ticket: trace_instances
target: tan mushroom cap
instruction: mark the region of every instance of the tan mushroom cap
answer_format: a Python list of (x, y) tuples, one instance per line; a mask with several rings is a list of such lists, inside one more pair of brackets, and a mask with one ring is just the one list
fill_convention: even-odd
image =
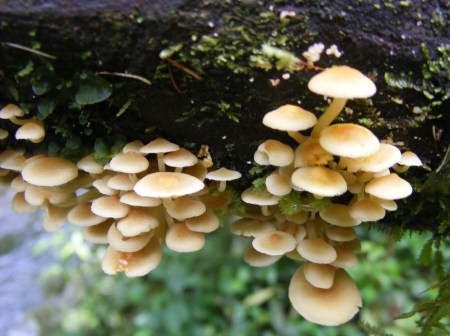
[(309, 138), (299, 145), (296, 149), (294, 153), (294, 167), (318, 166), (322, 166), (333, 160), (333, 156), (320, 146), (318, 139), (313, 138)]
[(331, 224), (342, 227), (352, 227), (360, 224), (361, 221), (351, 217), (349, 211), (349, 207), (345, 205), (339, 204), (334, 204), (320, 211), (319, 214), (322, 219)]
[(118, 220), (117, 224), (117, 228), (123, 236), (128, 237), (133, 237), (150, 231), (154, 229), (160, 225), (157, 212), (154, 208), (147, 209), (134, 207), (130, 211), (127, 216)]
[(359, 158), (349, 159), (347, 163), (347, 170), (350, 172), (356, 172), (360, 170), (368, 172), (380, 172), (391, 167), (399, 161), (401, 157), (401, 153), (399, 149), (393, 145), (381, 143), (378, 151), (371, 155), (364, 157)]
[(104, 170), (104, 166), (98, 162), (94, 160), (92, 154), (89, 154), (81, 159), (77, 164), (77, 168), (91, 174), (99, 174), (103, 173)]
[(305, 279), (313, 286), (317, 288), (325, 289), (329, 289), (333, 284), (335, 272), (336, 268), (330, 265), (324, 264), (319, 264), (308, 262), (306, 262), (303, 267), (303, 271)]
[(132, 180), (130, 179), (129, 174), (123, 173), (119, 173), (113, 176), (112, 176), (107, 180), (106, 185), (107, 187), (112, 189), (114, 190), (125, 191), (129, 191), (133, 190), (134, 184)]
[(67, 160), (61, 158), (51, 157), (43, 157), (29, 162), (23, 167), (22, 176), (25, 181), (38, 186), (56, 186), (64, 184), (74, 179), (78, 176), (78, 169), (74, 164)]
[(167, 140), (163, 138), (157, 138), (144, 146), (140, 148), (140, 152), (143, 153), (148, 154), (152, 153), (152, 154), (173, 152), (178, 150), (181, 148), (176, 144), (172, 143)]
[(411, 185), (405, 180), (401, 178), (395, 173), (391, 173), (391, 174), (376, 178), (367, 183), (365, 187), (365, 192), (376, 197), (388, 200), (394, 200), (404, 198), (409, 196), (413, 192)]
[(407, 151), (401, 154), (401, 156), (400, 161), (399, 159), (398, 164), (406, 166), (422, 166), (423, 164), (422, 162), (416, 154), (410, 151)]
[(235, 180), (241, 177), (242, 175), (240, 172), (236, 171), (230, 170), (224, 167), (219, 168), (219, 169), (209, 172), (206, 176), (207, 179), (217, 181), (228, 181)]
[(91, 211), (95, 214), (102, 217), (107, 218), (123, 218), (128, 214), (130, 210), (130, 206), (121, 203), (117, 196), (103, 196), (94, 200), (91, 205)]
[(286, 253), (295, 249), (297, 242), (295, 238), (291, 235), (285, 232), (281, 231), (271, 231), (259, 235), (253, 239), (252, 244), (255, 249), (256, 250), (262, 253), (270, 255), (282, 255)]
[(298, 106), (286, 104), (266, 114), (263, 119), (263, 123), (264, 125), (273, 129), (284, 131), (300, 131), (308, 129), (312, 127), (316, 124), (317, 120), (316, 116), (312, 113), (303, 109)]
[(124, 153), (119, 153), (113, 157), (109, 164), (110, 168), (115, 171), (130, 174), (134, 174), (142, 172), (146, 170), (149, 166), (149, 161), (142, 155), (132, 151)]
[(48, 232), (52, 232), (56, 231), (62, 227), (67, 221), (67, 215), (70, 209), (71, 208), (58, 207), (48, 203), (45, 207), (46, 214), (43, 220), (43, 228)]
[(381, 205), (385, 210), (390, 211), (396, 211), (398, 207), (397, 204), (394, 200), (390, 200), (382, 199), (375, 197), (371, 197), (371, 199), (375, 201)]
[(306, 279), (304, 275), (303, 268), (299, 268), (294, 275), (291, 280), (289, 288), (289, 298), (291, 303), (297, 312), (307, 320), (314, 323), (327, 326), (336, 326), (344, 323), (350, 320), (358, 313), (359, 309), (362, 305), (362, 301), (357, 288), (353, 280), (344, 270), (340, 269), (336, 270), (332, 287), (325, 289), (317, 288), (311, 285)]
[(105, 221), (104, 217), (94, 214), (91, 210), (91, 203), (87, 202), (83, 202), (78, 204), (71, 209), (68, 214), (68, 221), (72, 224), (85, 227), (96, 225), (101, 223)]
[(204, 247), (205, 243), (205, 237), (203, 233), (191, 231), (184, 223), (178, 223), (169, 228), (166, 234), (166, 239), (165, 239), (167, 247), (174, 251), (184, 253), (194, 252), (200, 250)]
[(266, 221), (264, 222), (256, 219), (246, 218), (241, 218), (230, 224), (230, 230), (233, 234), (242, 236), (247, 237), (256, 237), (265, 233), (270, 232), (276, 231), (275, 226), (271, 223)]
[(281, 260), (282, 255), (268, 255), (260, 252), (256, 250), (251, 246), (245, 251), (244, 256), (244, 258), (243, 258), (245, 262), (254, 267), (263, 267), (271, 265), (278, 261), (280, 258)]
[(253, 193), (252, 188), (248, 188), (242, 193), (241, 198), (245, 203), (263, 206), (277, 205), (281, 197), (269, 194), (268, 192)]
[(317, 167), (301, 167), (296, 170), (291, 177), (292, 184), (297, 188), (303, 189), (316, 195), (328, 197), (341, 195), (347, 191), (347, 185), (344, 178), (337, 172), (325, 167)]
[(319, 141), (320, 145), (331, 154), (349, 158), (355, 158), (368, 156), (374, 154), (379, 150), (380, 144), (379, 140), (371, 131), (364, 127), (359, 125), (348, 123), (341, 124), (334, 124), (323, 129), (320, 134)]
[(127, 277), (134, 277), (143, 276), (147, 274), (158, 266), (162, 257), (162, 252), (159, 243), (156, 239), (152, 239), (145, 247), (138, 251), (130, 253), (119, 251), (110, 246), (107, 249), (103, 258), (102, 264), (102, 268), (105, 273), (113, 275), (119, 272), (124, 272)]
[(110, 245), (117, 250), (124, 252), (135, 252), (143, 248), (150, 240), (154, 234), (153, 230), (140, 235), (132, 237), (127, 237), (122, 234), (117, 228), (116, 224), (112, 224), (108, 232), (107, 238)]
[(257, 160), (256, 153), (254, 158), (257, 163), (264, 165), (265, 160), (267, 159), (268, 164), (279, 167), (288, 166), (293, 162), (294, 158), (294, 153), (293, 149), (289, 146), (277, 140), (269, 139), (264, 142), (258, 147), (257, 151), (262, 158)]
[(357, 201), (350, 206), (349, 211), (350, 216), (358, 220), (363, 222), (370, 221), (377, 221), (385, 217), (385, 209), (377, 202), (373, 200), (369, 199), (363, 199)]
[(204, 188), (204, 184), (198, 179), (187, 174), (182, 173), (160, 172), (156, 172), (148, 175), (138, 181), (134, 187), (134, 190), (138, 195), (147, 197), (164, 198), (181, 196), (194, 193)]
[(267, 177), (265, 182), (268, 192), (276, 196), (282, 196), (286, 195), (290, 193), (292, 189), (291, 183), (289, 177), (276, 173), (272, 173)]
[(6, 130), (0, 128), (0, 140), (3, 140), (7, 138), (9, 134), (10, 133)]
[(355, 253), (348, 248), (344, 246), (336, 246), (335, 248), (337, 255), (336, 260), (330, 265), (340, 268), (349, 268), (355, 266), (358, 262), (357, 255), (356, 257)]
[(11, 206), (14, 212), (20, 214), (25, 214), (32, 213), (38, 210), (40, 206), (36, 205), (33, 205), (27, 202), (24, 196), (24, 192), (17, 192), (12, 199), (11, 204)]
[(189, 196), (183, 196), (173, 200), (172, 202), (166, 202), (165, 205), (167, 211), (170, 216), (180, 221), (182, 221), (187, 218), (196, 217), (202, 215), (206, 211), (206, 207), (204, 203), (196, 198)]
[(332, 226), (328, 228), (327, 228), (325, 232), (326, 236), (330, 239), (336, 242), (344, 242), (353, 240), (357, 238), (356, 231), (351, 227), (346, 227)]
[(196, 156), (185, 148), (181, 148), (177, 150), (169, 153), (164, 156), (163, 161), (166, 165), (171, 167), (180, 168), (192, 166), (198, 163), (198, 160)]
[(32, 185), (28, 185), (25, 191), (25, 198), (28, 203), (35, 205), (41, 205), (47, 202), (54, 204), (61, 204), (75, 197), (75, 192), (67, 192), (66, 190), (54, 187), (45, 187)]
[(24, 113), (20, 107), (14, 104), (9, 104), (5, 106), (0, 110), (0, 119), (10, 119), (16, 117), (20, 117), (24, 116)]
[(120, 198), (121, 203), (122, 203), (133, 206), (142, 207), (155, 207), (161, 204), (163, 204), (162, 203), (161, 199), (157, 198), (140, 196), (134, 191), (130, 191), (121, 195)]
[(203, 182), (205, 179), (208, 172), (206, 167), (201, 163), (200, 162), (190, 167), (185, 167), (183, 170), (184, 173), (192, 176), (197, 178), (198, 179)]
[(105, 220), (101, 223), (92, 226), (86, 227), (83, 231), (83, 236), (85, 240), (91, 243), (96, 244), (104, 244), (108, 243), (107, 236), (107, 234), (110, 228), (113, 223), (113, 219), (108, 219), (106, 220)]
[(125, 153), (130, 152), (134, 152), (139, 153), (141, 148), (144, 146), (143, 142), (139, 140), (135, 140), (133, 141), (128, 143), (122, 148), (122, 152)]
[(321, 238), (310, 238), (299, 242), (297, 246), (297, 250), (302, 257), (311, 262), (319, 264), (327, 264), (331, 263), (336, 259), (337, 255), (334, 247), (326, 242)]
[(106, 195), (115, 195), (119, 194), (119, 190), (113, 189), (108, 186), (108, 181), (115, 175), (109, 174), (107, 174), (95, 180), (92, 184), (92, 186), (98, 190), (101, 194)]
[(368, 98), (376, 93), (376, 86), (370, 79), (357, 70), (344, 65), (345, 66), (335, 66), (327, 69), (311, 78), (308, 84), (308, 89), (317, 94), (331, 97), (351, 99), (356, 98)]
[(45, 136), (45, 132), (42, 121), (34, 120), (29, 120), (16, 130), (15, 137), (18, 140), (28, 140), (34, 143), (38, 143), (42, 142)]
[(185, 223), (189, 230), (196, 232), (209, 233), (217, 230), (220, 224), (218, 217), (214, 214), (212, 210), (207, 209), (203, 214), (199, 216), (186, 219)]
[(29, 185), (28, 183), (23, 180), (22, 175), (17, 175), (11, 182), (10, 186), (12, 190), (18, 193), (19, 192), (24, 192)]

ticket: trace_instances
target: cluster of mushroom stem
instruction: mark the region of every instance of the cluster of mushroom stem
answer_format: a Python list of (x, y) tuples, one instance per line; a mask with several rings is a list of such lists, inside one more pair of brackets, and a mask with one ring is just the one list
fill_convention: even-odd
[[(268, 165), (276, 168), (265, 178), (263, 191), (250, 188), (242, 192), (242, 200), (248, 204), (246, 216), (232, 223), (231, 229), (234, 234), (251, 238), (252, 242), (243, 259), (252, 266), (260, 267), (270, 265), (285, 256), (303, 263), (292, 278), (289, 288), (289, 298), (295, 310), (307, 320), (323, 325), (332, 326), (343, 324), (353, 318), (363, 304), (355, 283), (344, 269), (355, 266), (360, 245), (353, 227), (365, 222), (378, 221), (384, 217), (386, 211), (394, 211), (397, 207), (395, 200), (407, 197), (412, 193), (411, 185), (395, 173), (391, 172), (392, 168), (399, 172), (411, 165), (421, 165), (420, 160), (411, 152), (402, 153), (393, 145), (381, 143), (371, 131), (360, 125), (345, 123), (330, 125), (344, 107), (347, 99), (370, 97), (377, 91), (372, 81), (358, 71), (344, 65), (326, 69), (311, 79), (308, 86), (313, 92), (334, 98), (331, 105), (318, 120), (312, 113), (293, 105), (284, 105), (266, 114), (263, 119), (264, 125), (274, 129), (284, 131), (299, 143), (294, 148), (275, 139), (268, 139), (260, 145), (254, 155), (255, 162), (261, 165)], [(300, 200), (304, 203), (295, 204), (296, 212), (287, 214), (280, 204), (283, 199)], [(330, 199), (319, 209), (308, 204), (307, 199)], [(311, 128), (311, 136), (299, 133)]]

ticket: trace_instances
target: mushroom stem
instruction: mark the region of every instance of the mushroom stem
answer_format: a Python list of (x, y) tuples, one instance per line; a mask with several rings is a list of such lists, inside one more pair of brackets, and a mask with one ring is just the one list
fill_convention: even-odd
[(128, 176), (130, 180), (133, 184), (134, 186), (137, 183), (138, 179), (136, 175), (137, 174), (128, 174)]
[(162, 153), (157, 153), (157, 157), (158, 167), (159, 172), (164, 172), (166, 171), (164, 161), (163, 162), (164, 154)]
[(294, 131), (288, 131), (287, 134), (297, 142), (300, 144), (304, 142), (307, 138), (307, 137), (298, 132)]
[(348, 158), (344, 157), (340, 157), (338, 165), (338, 168), (344, 170), (342, 169), (346, 169), (348, 165)]
[(309, 240), (310, 239), (318, 238), (317, 237), (316, 230), (315, 228), (314, 221), (310, 220), (308, 220), (305, 224)]
[(183, 169), (183, 167), (176, 167), (174, 172), (179, 173), (181, 173)]
[(221, 192), (225, 191), (226, 185), (226, 181), (221, 181), (220, 180), (219, 185), (217, 189), (220, 193)]
[(262, 215), (265, 216), (270, 216), (270, 213), (267, 205), (262, 205), (261, 207)]
[(340, 113), (343, 109), (347, 101), (347, 98), (334, 98), (332, 102), (324, 113), (321, 115), (312, 131), (311, 136), (314, 138), (318, 138), (322, 130), (330, 124)]
[(170, 228), (174, 225), (174, 221), (172, 217), (169, 214), (167, 210), (167, 208), (171, 205), (172, 201), (173, 200), (169, 197), (167, 198), (163, 198), (164, 216), (168, 227)]
[(31, 119), (21, 119), (14, 117), (12, 117), (8, 120), (13, 123), (17, 125), (23, 125), (30, 120), (33, 120)]
[(402, 166), (402, 165), (395, 164), (393, 167), (393, 168), (396, 172), (401, 173), (406, 172), (409, 168), (409, 166), (405, 165)]

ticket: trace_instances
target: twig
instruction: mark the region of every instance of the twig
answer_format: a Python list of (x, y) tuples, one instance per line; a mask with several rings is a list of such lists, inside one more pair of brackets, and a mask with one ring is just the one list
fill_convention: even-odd
[(152, 84), (151, 81), (141, 76), (136, 75), (132, 74), (124, 73), (110, 72), (106, 72), (102, 71), (104, 72), (98, 72), (95, 74), (100, 75), (105, 75), (122, 77), (135, 79), (145, 83), (145, 84), (150, 85)]
[(168, 57), (162, 59), (165, 60), (171, 64), (172, 65), (182, 70), (192, 76), (198, 80), (204, 80), (204, 78), (203, 77), (192, 70), (183, 65), (176, 61), (175, 61)]
[(170, 79), (172, 84), (177, 92), (181, 94), (185, 94), (187, 92), (182, 90), (177, 86), (175, 79), (174, 79), (171, 67), (171, 63), (168, 62), (167, 65), (168, 70)]
[(7, 46), (25, 51), (35, 54), (39, 56), (55, 60), (57, 59), (57, 57), (50, 54), (39, 51), (22, 45), (14, 43), (6, 42), (2, 42), (1, 44), (5, 46)]

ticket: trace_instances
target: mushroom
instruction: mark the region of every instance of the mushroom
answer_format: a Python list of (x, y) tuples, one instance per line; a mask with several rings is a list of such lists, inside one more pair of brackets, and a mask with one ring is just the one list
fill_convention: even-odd
[(251, 246), (245, 251), (244, 256), (244, 261), (250, 265), (254, 267), (263, 267), (268, 266), (276, 262), (280, 259), (281, 259), (282, 255), (268, 255), (260, 252), (255, 249)]
[(413, 192), (411, 185), (405, 180), (401, 178), (395, 173), (391, 173), (391, 174), (380, 177), (375, 178), (365, 185), (365, 192), (376, 197), (388, 200), (394, 200), (404, 198), (409, 196)]
[(89, 154), (81, 159), (81, 160), (77, 162), (77, 168), (86, 172), (93, 175), (97, 175), (103, 173), (104, 169), (104, 166), (96, 161), (94, 159), (92, 155), (93, 154)]
[(173, 152), (178, 150), (181, 148), (175, 144), (170, 142), (163, 138), (157, 138), (146, 145), (140, 148), (140, 153), (148, 154), (150, 153), (157, 154), (158, 168), (160, 172), (165, 172), (165, 166), (163, 161), (165, 153)]
[(389, 144), (381, 143), (379, 149), (374, 154), (364, 157), (355, 158), (347, 160), (347, 172), (353, 173), (359, 171), (371, 172), (378, 173), (383, 171), (391, 167), (401, 159), (401, 154), (400, 150), (396, 147)]
[(22, 176), (25, 181), (37, 186), (56, 186), (64, 184), (74, 179), (78, 176), (78, 170), (76, 166), (69, 161), (61, 158), (51, 157), (42, 157), (28, 162), (24, 167), (22, 171)]
[(333, 101), (327, 109), (318, 120), (311, 134), (311, 137), (318, 138), (323, 129), (326, 127), (337, 117), (344, 107), (348, 99), (361, 98), (368, 98), (376, 93), (376, 88), (374, 83), (367, 77), (357, 70), (347, 66), (337, 66), (327, 69), (311, 78), (307, 86), (312, 92), (326, 96), (333, 97)]
[(274, 172), (267, 177), (265, 181), (265, 184), (268, 192), (276, 196), (283, 196), (287, 195), (291, 192), (292, 188), (291, 183), (289, 177), (282, 175), (278, 173)]
[(185, 253), (194, 252), (200, 250), (204, 247), (205, 241), (205, 237), (203, 233), (191, 231), (184, 223), (178, 223), (169, 228), (166, 234), (166, 243), (167, 247), (174, 251), (179, 252)]
[(241, 198), (245, 203), (257, 205), (261, 206), (262, 216), (269, 216), (270, 214), (269, 209), (268, 211), (268, 206), (273, 205), (277, 205), (281, 197), (272, 195), (265, 191), (258, 193), (253, 193), (252, 188), (248, 188), (242, 193)]
[(315, 287), (306, 280), (303, 266), (296, 271), (292, 278), (289, 287), (289, 299), (295, 310), (308, 321), (326, 326), (336, 326), (344, 323), (350, 320), (358, 313), (359, 309), (362, 305), (361, 297), (355, 284), (351, 277), (343, 269), (336, 269), (333, 284), (330, 288), (324, 289)]
[(256, 237), (263, 234), (267, 232), (272, 232), (276, 230), (275, 226), (270, 222), (267, 221), (263, 222), (259, 220), (250, 218), (245, 218), (245, 217), (237, 220), (230, 224), (230, 230), (233, 234), (242, 236), (247, 237)]
[(3, 140), (7, 138), (9, 134), (10, 133), (6, 130), (0, 128), (0, 140)]
[(28, 120), (23, 120), (16, 118), (19, 117), (23, 117), (24, 113), (20, 107), (14, 104), (8, 104), (0, 110), (0, 119), (10, 120), (13, 123), (18, 125), (22, 125)]
[(286, 104), (266, 114), (263, 119), (263, 124), (266, 126), (276, 130), (287, 131), (289, 136), (296, 140), (298, 143), (302, 143), (306, 138), (306, 137), (297, 132), (311, 128), (316, 124), (317, 120), (314, 114), (299, 107), (294, 105)]
[(330, 265), (324, 264), (318, 264), (306, 261), (303, 267), (303, 271), (305, 279), (313, 286), (316, 288), (327, 289), (331, 288), (333, 284), (335, 272), (336, 268)]
[(131, 207), (125, 204), (121, 203), (118, 197), (112, 195), (110, 196), (103, 196), (96, 199), (92, 202), (91, 207), (91, 211), (95, 214), (102, 217), (107, 218), (122, 218), (128, 215), (130, 211)]
[(188, 218), (185, 220), (185, 224), (189, 230), (196, 232), (207, 233), (212, 232), (219, 228), (220, 223), (218, 217), (210, 209), (206, 209), (206, 210), (202, 215), (194, 217)]
[(163, 161), (165, 165), (175, 168), (175, 172), (181, 172), (184, 167), (188, 167), (193, 166), (199, 162), (196, 156), (184, 148), (179, 149), (169, 153), (164, 156)]
[(307, 260), (317, 264), (329, 264), (336, 260), (337, 255), (334, 247), (327, 243), (324, 239), (320, 238), (309, 238), (299, 242), (297, 246), (297, 250), (301, 256)]
[(45, 136), (45, 131), (43, 126), (43, 122), (39, 120), (31, 119), (24, 123), (21, 127), (16, 130), (15, 137), (18, 140), (28, 140), (34, 143), (38, 143), (42, 142)]
[(341, 204), (334, 204), (320, 211), (319, 214), (322, 219), (331, 224), (342, 227), (352, 227), (360, 224), (361, 221), (350, 216), (349, 207)]
[(223, 192), (225, 190), (227, 181), (235, 180), (241, 177), (241, 173), (236, 171), (230, 170), (224, 167), (222, 167), (214, 171), (209, 172), (206, 176), (206, 178), (210, 180), (219, 181), (219, 185), (217, 189), (219, 192)]
[(118, 172), (125, 173), (129, 175), (130, 179), (133, 184), (137, 182), (136, 174), (145, 171), (149, 166), (149, 161), (142, 155), (132, 151), (124, 153), (119, 153), (113, 157), (109, 164), (111, 170)]
[(154, 233), (153, 231), (149, 231), (145, 233), (135, 236), (131, 237), (127, 237), (122, 234), (117, 228), (116, 224), (112, 224), (107, 234), (107, 238), (110, 245), (114, 248), (119, 251), (126, 252), (135, 252), (143, 248), (150, 240), (153, 237)]
[(297, 169), (292, 175), (291, 180), (294, 187), (313, 193), (315, 195), (320, 196), (331, 197), (341, 195), (345, 193), (347, 189), (347, 185), (344, 178), (337, 172), (328, 168), (316, 166), (314, 167), (302, 167)]
[(399, 159), (398, 164), (393, 167), (395, 171), (400, 173), (405, 172), (412, 166), (422, 166), (423, 164), (416, 154), (410, 151), (407, 151), (401, 154), (401, 156), (400, 161)]
[(280, 167), (289, 166), (293, 161), (294, 157), (294, 153), (291, 147), (277, 140), (269, 139), (271, 140), (267, 140), (260, 145), (255, 153), (254, 158), (255, 162), (261, 165), (272, 165)]
[(318, 166), (322, 166), (333, 160), (333, 156), (328, 152), (322, 148), (318, 140), (314, 138), (309, 138), (297, 147), (294, 153), (294, 167)]
[(285, 232), (279, 231), (270, 231), (259, 235), (253, 239), (252, 244), (255, 250), (265, 254), (272, 255), (283, 255), (288, 252), (294, 250), (297, 244), (296, 239), (291, 235)]

